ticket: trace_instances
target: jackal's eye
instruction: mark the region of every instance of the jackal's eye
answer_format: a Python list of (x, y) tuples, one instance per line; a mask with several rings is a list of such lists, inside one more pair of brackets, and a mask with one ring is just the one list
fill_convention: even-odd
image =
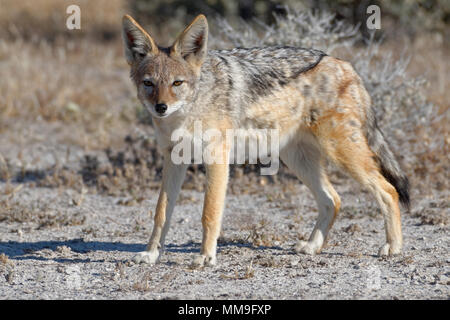
[(179, 86), (184, 82), (181, 80), (177, 80), (173, 82), (173, 86)]
[(143, 82), (144, 86), (148, 87), (152, 87), (155, 85), (151, 82), (153, 81), (148, 80), (144, 80)]

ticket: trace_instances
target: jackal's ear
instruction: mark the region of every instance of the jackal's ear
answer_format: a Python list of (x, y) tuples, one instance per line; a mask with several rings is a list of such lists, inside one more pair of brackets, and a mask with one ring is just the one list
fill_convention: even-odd
[(127, 61), (130, 65), (137, 61), (143, 58), (148, 54), (154, 54), (158, 53), (158, 48), (156, 44), (147, 32), (132, 18), (128, 15), (123, 16), (123, 25), (122, 32), (125, 49), (125, 54)]
[(180, 55), (189, 63), (194, 67), (200, 67), (205, 59), (207, 52), (208, 26), (207, 20), (204, 15), (200, 14), (191, 23), (178, 37), (171, 48), (171, 55)]

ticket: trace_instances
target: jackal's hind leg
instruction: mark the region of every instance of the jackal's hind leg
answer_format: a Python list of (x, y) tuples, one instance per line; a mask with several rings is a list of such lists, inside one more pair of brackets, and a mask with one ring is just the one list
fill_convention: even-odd
[(282, 150), (280, 154), (282, 160), (312, 192), (318, 204), (319, 214), (315, 227), (308, 241), (300, 241), (295, 248), (296, 252), (308, 254), (312, 255), (320, 252), (339, 210), (340, 204), (340, 198), (330, 183), (323, 167), (319, 150), (312, 139), (309, 141), (304, 141), (291, 144)]
[(379, 251), (379, 255), (393, 255), (401, 252), (402, 244), (402, 239), (401, 222), (399, 206), (399, 197), (395, 188), (386, 180), (374, 158), (374, 155), (362, 133), (356, 131), (352, 132), (347, 130), (345, 126), (338, 127), (333, 131), (326, 132), (323, 136), (328, 137), (336, 137), (332, 144), (329, 138), (321, 141), (322, 148), (326, 152), (328, 157), (352, 176), (356, 180), (373, 194), (382, 212), (385, 224), (386, 236), (386, 242)]
[(382, 212), (385, 224), (386, 238), (386, 243), (379, 249), (379, 255), (382, 256), (393, 255), (401, 253), (402, 247), (402, 237), (400, 211), (398, 203), (398, 195), (395, 189), (382, 175), (377, 169), (375, 164), (370, 165), (374, 168), (368, 170), (362, 166), (358, 167), (352, 166), (353, 176), (373, 194)]

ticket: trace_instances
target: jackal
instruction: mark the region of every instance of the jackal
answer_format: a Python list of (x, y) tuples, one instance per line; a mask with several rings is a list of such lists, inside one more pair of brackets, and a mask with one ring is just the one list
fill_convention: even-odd
[[(402, 238), (399, 201), (409, 207), (408, 180), (401, 170), (376, 122), (369, 95), (360, 78), (349, 63), (330, 56), (319, 50), (291, 47), (237, 48), (230, 50), (207, 50), (208, 24), (205, 15), (198, 15), (176, 39), (171, 47), (159, 47), (149, 34), (129, 15), (123, 17), (123, 36), (126, 58), (131, 68), (131, 77), (137, 88), (138, 98), (151, 114), (159, 147), (164, 157), (163, 180), (155, 214), (153, 231), (146, 251), (138, 254), (132, 259), (136, 262), (153, 263), (160, 257), (176, 200), (186, 172), (187, 164), (174, 164), (171, 160), (171, 152), (175, 142), (171, 140), (171, 132), (181, 128), (190, 133), (195, 121), (201, 121), (204, 129), (213, 128), (220, 130), (266, 128), (279, 130), (279, 157), (312, 192), (318, 204), (319, 213), (315, 227), (308, 241), (302, 241), (295, 246), (296, 253), (319, 254), (340, 208), (340, 198), (330, 183), (324, 165), (326, 159), (332, 161), (358, 181), (374, 195), (384, 217), (387, 242), (379, 250), (379, 255), (393, 255), (401, 252)], [(215, 265), (217, 240), (220, 232), (229, 171), (228, 158), (230, 145), (219, 139), (214, 147), (224, 154), (223, 163), (206, 164), (207, 181), (202, 218), (203, 234), (201, 253), (193, 259), (196, 265)]]

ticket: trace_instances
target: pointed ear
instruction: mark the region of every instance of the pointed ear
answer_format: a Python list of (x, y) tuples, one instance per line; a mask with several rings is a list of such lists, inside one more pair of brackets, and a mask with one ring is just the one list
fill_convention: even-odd
[(171, 55), (179, 55), (194, 67), (200, 68), (206, 56), (207, 52), (208, 26), (207, 20), (205, 16), (201, 14), (196, 17), (191, 23), (178, 37), (171, 48)]
[(133, 18), (126, 14), (123, 18), (123, 23), (122, 34), (124, 43), (126, 60), (130, 65), (137, 61), (141, 60), (143, 58), (148, 54), (158, 54), (158, 48), (156, 44), (150, 36)]

